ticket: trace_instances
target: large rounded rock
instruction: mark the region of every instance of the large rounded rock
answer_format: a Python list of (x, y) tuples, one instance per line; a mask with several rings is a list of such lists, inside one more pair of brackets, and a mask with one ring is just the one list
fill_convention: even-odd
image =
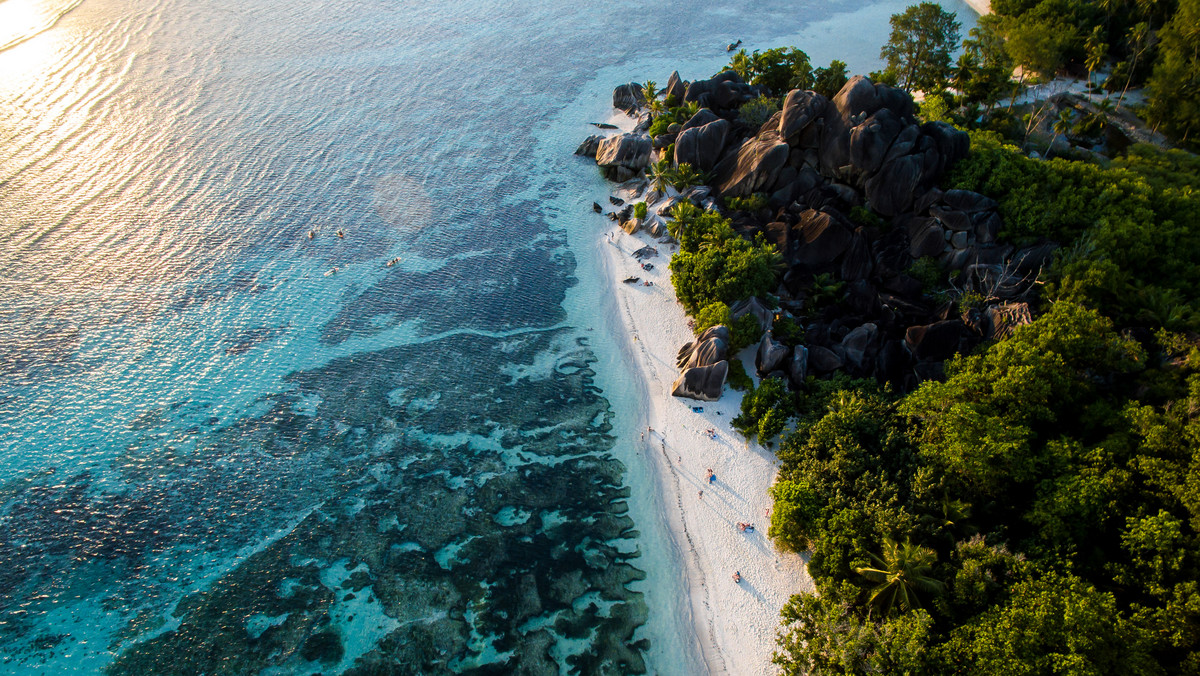
[(617, 86), (614, 90), (613, 97), (613, 107), (632, 115), (646, 102), (642, 87), (639, 83), (630, 83)]
[(769, 307), (756, 297), (751, 297), (734, 303), (730, 308), (730, 318), (735, 321), (748, 314), (754, 315), (761, 329), (768, 330), (773, 326), (774, 315), (772, 311)]
[(728, 345), (731, 338), (731, 332), (728, 326), (722, 325), (716, 325), (706, 329), (697, 336), (696, 340), (688, 343), (681, 347), (677, 355), (677, 367), (684, 368), (691, 360), (692, 355), (696, 350), (698, 346), (708, 341), (714, 340), (718, 340)]
[(1011, 336), (1016, 329), (1032, 322), (1032, 316), (1028, 304), (1023, 303), (1006, 303), (1001, 305), (989, 307), (986, 312), (987, 329), (985, 337), (992, 340), (1004, 340)]
[(864, 192), (872, 208), (884, 217), (891, 217), (909, 211), (923, 177), (924, 158), (917, 155), (905, 155), (885, 163), (876, 174), (868, 178), (864, 186)]
[(851, 129), (849, 143), (850, 160), (856, 171), (863, 175), (872, 174), (879, 170), (894, 142), (906, 126), (897, 115), (887, 108), (882, 108), (874, 113), (863, 122)]
[(672, 387), (672, 396), (687, 398), (705, 401), (715, 401), (719, 399), (729, 370), (729, 361), (722, 361), (709, 366), (687, 369), (677, 378)]
[(823, 115), (830, 101), (825, 97), (812, 91), (792, 90), (785, 99), (779, 126), (780, 136), (783, 140), (793, 146), (798, 146), (803, 132), (811, 124)]
[(596, 156), (597, 162), (608, 178), (619, 181), (628, 180), (649, 165), (652, 148), (651, 140), (648, 135), (628, 133), (607, 138), (599, 143)]
[(680, 133), (675, 142), (675, 161), (677, 165), (687, 163), (702, 172), (708, 172), (714, 168), (724, 149), (732, 124), (726, 120), (718, 119), (705, 125), (687, 129)]
[(789, 377), (793, 384), (798, 386), (803, 385), (808, 373), (808, 359), (809, 351), (804, 345), (797, 345), (794, 349), (791, 358), (788, 363), (788, 371)]
[(876, 344), (878, 336), (878, 327), (873, 323), (866, 323), (850, 331), (841, 342), (846, 364), (855, 371), (861, 373), (868, 371), (873, 364), (876, 351)]
[(693, 128), (703, 126), (716, 121), (722, 119), (714, 113), (709, 108), (701, 108), (681, 126), (680, 132)]
[(596, 157), (599, 145), (605, 137), (598, 135), (591, 135), (582, 142), (573, 154), (594, 158)]
[(686, 87), (680, 77), (678, 71), (673, 71), (669, 77), (667, 83), (664, 93), (665, 98), (670, 99), (673, 97), (677, 103), (682, 102), (686, 91)]
[(848, 248), (852, 239), (852, 234), (848, 226), (840, 217), (828, 212), (820, 212), (809, 209), (802, 213), (797, 228), (799, 232), (799, 244), (795, 257), (796, 262), (811, 266), (818, 266), (830, 264)]
[(875, 112), (883, 105), (876, 87), (866, 76), (856, 75), (848, 80), (832, 101), (837, 112), (846, 120), (856, 117), (864, 118)]
[(983, 211), (993, 210), (998, 207), (998, 203), (992, 199), (976, 192), (958, 189), (952, 189), (946, 191), (942, 196), (942, 201), (950, 208), (972, 214)]
[(755, 358), (756, 371), (762, 376), (783, 367), (789, 351), (787, 347), (781, 343), (772, 339), (769, 334), (765, 334), (760, 342)]
[(931, 219), (924, 222), (912, 236), (909, 251), (911, 257), (917, 259), (928, 256), (936, 256), (943, 251), (945, 244), (945, 230), (936, 222)]
[(712, 337), (698, 343), (692, 351), (685, 368), (695, 368), (713, 365), (728, 358), (728, 347), (727, 342), (718, 337)]
[(922, 326), (912, 326), (907, 329), (905, 336), (905, 344), (916, 359), (924, 361), (941, 361), (947, 359), (956, 353), (964, 326), (961, 320), (953, 319)]
[(936, 175), (930, 177), (931, 181), (936, 180), (942, 171), (968, 155), (970, 142), (967, 133), (945, 122), (936, 121), (923, 124), (920, 128), (924, 134), (934, 139), (938, 152), (940, 164)]
[(778, 140), (778, 133), (748, 139), (736, 153), (732, 153), (718, 163), (714, 170), (715, 177), (714, 186), (721, 196), (747, 196), (755, 192), (763, 191), (775, 183), (782, 168), (786, 165), (789, 155), (789, 145)]
[(823, 346), (811, 345), (808, 348), (808, 365), (816, 374), (821, 375), (830, 373), (842, 367), (843, 363), (842, 359), (833, 351)]
[(934, 206), (930, 208), (930, 214), (945, 226), (951, 230), (958, 232), (974, 231), (974, 223), (969, 215), (965, 212), (953, 209), (946, 209)]
[(842, 279), (846, 281), (854, 281), (865, 279), (870, 275), (872, 268), (872, 258), (869, 243), (860, 226), (853, 237), (842, 259), (840, 274)]

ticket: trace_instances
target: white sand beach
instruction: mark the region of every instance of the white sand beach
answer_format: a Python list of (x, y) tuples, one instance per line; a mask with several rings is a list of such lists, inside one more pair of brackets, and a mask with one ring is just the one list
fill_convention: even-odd
[(967, 5), (976, 12), (980, 17), (991, 13), (990, 0), (964, 0)]
[[(812, 584), (800, 555), (777, 550), (766, 535), (771, 503), (768, 490), (778, 470), (774, 453), (756, 444), (749, 445), (728, 424), (738, 412), (742, 394), (728, 388), (718, 403), (671, 397), (671, 386), (679, 372), (674, 363), (678, 349), (694, 337), (671, 285), (668, 262), (673, 247), (642, 233), (631, 237), (615, 226), (601, 236), (600, 249), (619, 317), (613, 319), (613, 329), (624, 334), (623, 347), (630, 370), (645, 380), (645, 419), (638, 432), (641, 445), (653, 463), (664, 499), (665, 518), (685, 560), (696, 632), (711, 674), (769, 674), (778, 672), (771, 662), (780, 621), (779, 611), (792, 594), (812, 591)], [(644, 270), (630, 253), (646, 245), (655, 246), (661, 254), (649, 260), (654, 270)], [(738, 522), (754, 523), (754, 531), (739, 532)], [(753, 351), (745, 351), (748, 372), (753, 372)], [(640, 277), (639, 283), (623, 284), (627, 277)], [(705, 479), (708, 468), (715, 472), (715, 481)], [(736, 570), (742, 575), (740, 584), (731, 578)]]

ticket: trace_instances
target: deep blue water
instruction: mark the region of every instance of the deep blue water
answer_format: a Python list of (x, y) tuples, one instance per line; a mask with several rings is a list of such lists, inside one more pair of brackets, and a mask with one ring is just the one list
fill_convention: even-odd
[[(722, 45), (738, 37), (754, 48), (861, 5), (782, 2), (547, 2), (352, 0), (286, 3), (263, 0), (4, 0), (1, 4), (0, 97), (0, 669), (17, 673), (436, 673), (690, 672), (698, 665), (690, 625), (659, 610), (676, 604), (683, 584), (652, 590), (640, 581), (651, 567), (676, 565), (667, 547), (640, 537), (662, 525), (636, 522), (628, 500), (632, 478), (617, 446), (621, 405), (595, 387), (593, 337), (562, 304), (579, 266), (568, 235), (605, 224), (563, 211), (601, 181), (570, 155), (590, 119), (564, 120), (565, 111), (607, 117), (612, 85), (631, 78), (665, 80), (672, 63), (691, 64), (705, 77), (726, 59)], [(826, 34), (810, 52), (826, 63), (842, 40)]]

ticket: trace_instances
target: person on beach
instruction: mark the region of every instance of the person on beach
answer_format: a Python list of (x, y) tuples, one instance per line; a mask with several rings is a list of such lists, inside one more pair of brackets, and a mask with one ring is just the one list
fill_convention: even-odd
[(699, 490), (698, 493), (698, 495), (699, 499), (703, 499), (703, 490)]
[(706, 478), (710, 485), (715, 482), (715, 475), (714, 471), (710, 468), (708, 468), (706, 474)]
[(732, 576), (732, 577), (735, 582), (736, 583), (740, 583), (741, 581), (740, 571), (735, 571)]

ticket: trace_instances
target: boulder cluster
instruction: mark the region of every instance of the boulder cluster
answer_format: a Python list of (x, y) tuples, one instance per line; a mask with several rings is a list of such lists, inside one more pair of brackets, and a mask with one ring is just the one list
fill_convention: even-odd
[[(988, 339), (1003, 337), (1031, 317), (1022, 299), (1053, 252), (1052, 244), (1018, 249), (999, 240), (1003, 224), (994, 200), (977, 193), (936, 187), (950, 167), (969, 152), (967, 134), (943, 122), (919, 122), (909, 93), (855, 76), (831, 99), (811, 91), (791, 90), (779, 111), (760, 127), (750, 127), (738, 118), (738, 108), (763, 93), (730, 71), (708, 80), (685, 83), (674, 73), (665, 92), (704, 106), (686, 122), (653, 139), (648, 135), (650, 116), (642, 112), (637, 83), (617, 87), (613, 104), (640, 119), (634, 131), (586, 141), (577, 153), (592, 156), (610, 179), (634, 182), (655, 156), (673, 147), (675, 164), (688, 163), (708, 175), (708, 185), (671, 196), (654, 194), (641, 183), (633, 193), (653, 204), (648, 220), (668, 216), (672, 203), (686, 199), (703, 208), (722, 210), (740, 234), (752, 240), (761, 235), (776, 246), (787, 266), (773, 306), (760, 321), (766, 331), (754, 358), (759, 375), (782, 377), (798, 385), (809, 375), (826, 376), (840, 370), (861, 377), (873, 376), (906, 391), (924, 379), (941, 377), (943, 361)], [(709, 330), (680, 352), (682, 375), (676, 385), (676, 395), (714, 399), (727, 372), (728, 332)], [(772, 335), (771, 315), (791, 318), (804, 329), (803, 344), (790, 348)], [(723, 198), (758, 196), (756, 212), (730, 210)], [(632, 233), (645, 224), (630, 224), (625, 213), (611, 214)], [(930, 279), (955, 293), (931, 294)]]

